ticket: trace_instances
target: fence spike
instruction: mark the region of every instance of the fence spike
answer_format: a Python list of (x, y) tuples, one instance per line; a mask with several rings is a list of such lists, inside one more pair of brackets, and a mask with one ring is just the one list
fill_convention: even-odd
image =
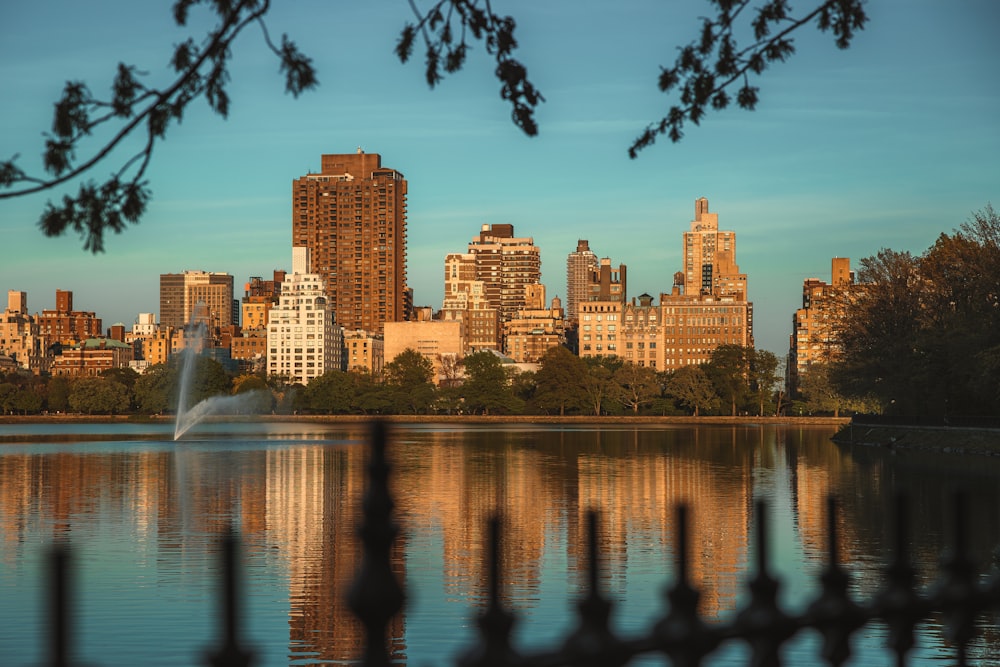
[(602, 595), (600, 584), (601, 572), (598, 521), (598, 513), (592, 509), (586, 513), (588, 562), (587, 567), (588, 583), (586, 595), (577, 604), (579, 622), (574, 631), (567, 637), (562, 649), (562, 653), (570, 664), (613, 667), (624, 664), (630, 656), (623, 650), (622, 641), (609, 629), (609, 620), (613, 605), (607, 598)]
[(670, 657), (671, 664), (677, 667), (698, 667), (705, 656), (715, 649), (719, 641), (715, 632), (703, 621), (698, 612), (700, 592), (692, 586), (689, 577), (689, 507), (684, 503), (677, 505), (677, 524), (675, 556), (677, 573), (674, 585), (665, 593), (670, 606), (667, 615), (654, 626), (653, 635), (656, 647)]
[(895, 499), (895, 546), (893, 559), (885, 571), (886, 579), (885, 586), (873, 601), (874, 615), (883, 618), (889, 630), (887, 644), (895, 654), (897, 667), (906, 666), (906, 656), (915, 644), (915, 629), (918, 622), (924, 615), (925, 602), (916, 590), (916, 574), (909, 557), (909, 515), (908, 500), (904, 494), (898, 494)]
[(229, 530), (221, 542), (220, 554), (222, 567), (221, 616), (223, 623), (221, 640), (219, 649), (207, 656), (206, 662), (213, 667), (246, 667), (252, 663), (253, 653), (240, 646), (239, 641), (240, 609), (238, 595), (238, 556), (239, 541), (234, 527), (230, 526)]
[(832, 665), (840, 665), (847, 661), (851, 655), (850, 640), (851, 634), (865, 623), (860, 607), (852, 601), (848, 593), (849, 580), (847, 572), (839, 565), (836, 498), (832, 494), (827, 497), (828, 558), (826, 567), (821, 575), (822, 589), (820, 595), (810, 606), (808, 612), (810, 623), (820, 631), (824, 639), (822, 655)]
[(756, 543), (758, 568), (756, 575), (750, 582), (751, 599), (748, 606), (737, 616), (736, 628), (740, 636), (744, 637), (751, 647), (753, 653), (751, 663), (753, 667), (779, 667), (781, 663), (779, 652), (784, 641), (794, 634), (796, 629), (791, 619), (778, 607), (777, 600), (779, 582), (768, 573), (768, 561), (766, 504), (760, 500), (756, 503), (757, 537)]
[(502, 540), (502, 522), (498, 512), (489, 519), (486, 549), (488, 565), (488, 591), (487, 610), (477, 617), (480, 641), (458, 658), (457, 663), (460, 667), (502, 667), (516, 663), (519, 659), (510, 643), (510, 634), (517, 619), (503, 607), (501, 586), (502, 576), (501, 550)]
[(942, 559), (941, 577), (932, 595), (938, 600), (943, 611), (945, 635), (956, 647), (956, 664), (961, 667), (967, 664), (967, 646), (976, 634), (975, 620), (984, 608), (977, 582), (976, 575), (967, 547), (966, 522), (966, 494), (960, 490), (953, 495), (953, 524), (952, 546)]
[(386, 458), (387, 427), (384, 422), (377, 420), (372, 423), (369, 460), (367, 468), (367, 486), (363, 503), (363, 521), (358, 531), (363, 547), (362, 561), (348, 595), (349, 606), (362, 623), (364, 630), (365, 642), (361, 664), (365, 667), (389, 667), (390, 661), (386, 638), (389, 621), (403, 608), (406, 594), (391, 567), (391, 549), (399, 530), (392, 518), (393, 503), (388, 484), (390, 468)]
[(50, 602), (50, 623), (53, 630), (50, 645), (50, 666), (55, 667), (68, 667), (70, 658), (70, 624), (71, 620), (70, 607), (70, 575), (69, 571), (70, 549), (66, 543), (59, 541), (52, 548), (50, 554), (50, 575), (51, 579)]

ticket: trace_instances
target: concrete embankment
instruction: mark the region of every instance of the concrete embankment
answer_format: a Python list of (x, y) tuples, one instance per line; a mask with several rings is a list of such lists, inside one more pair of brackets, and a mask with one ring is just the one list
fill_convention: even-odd
[(939, 427), (895, 425), (876, 425), (852, 422), (846, 425), (832, 437), (837, 444), (881, 447), (892, 450), (930, 451), (948, 453), (1000, 456), (1000, 429), (943, 426)]

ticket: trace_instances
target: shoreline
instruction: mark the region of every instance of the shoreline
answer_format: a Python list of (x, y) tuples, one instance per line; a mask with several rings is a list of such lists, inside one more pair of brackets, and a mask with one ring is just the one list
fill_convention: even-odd
[[(847, 417), (776, 417), (740, 416), (736, 417), (718, 416), (565, 416), (543, 415), (317, 415), (235, 415), (206, 417), (204, 421), (211, 422), (278, 423), (282, 422), (301, 423), (363, 423), (379, 420), (389, 423), (547, 424), (577, 424), (586, 425), (617, 424), (650, 425), (672, 424), (685, 425), (809, 425), (847, 426), (852, 421)], [(71, 423), (173, 423), (176, 416), (94, 415), (2, 415), (0, 419), (0, 424)]]
[(873, 447), (891, 451), (924, 451), (948, 454), (964, 454), (994, 456), (1000, 456), (1000, 429), (952, 426), (920, 426), (856, 424), (850, 421), (831, 438), (837, 445), (853, 447)]

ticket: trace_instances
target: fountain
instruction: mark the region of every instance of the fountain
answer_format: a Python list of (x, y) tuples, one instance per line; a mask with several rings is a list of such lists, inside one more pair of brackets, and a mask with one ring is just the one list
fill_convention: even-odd
[(207, 331), (204, 317), (198, 317), (199, 308), (204, 305), (200, 303), (195, 307), (195, 315), (185, 334), (186, 344), (181, 353), (183, 357), (178, 383), (178, 398), (174, 436), (176, 442), (191, 428), (208, 416), (212, 415), (241, 414), (246, 407), (257, 401), (259, 397), (268, 392), (264, 390), (257, 390), (234, 395), (219, 395), (209, 397), (188, 408), (189, 394), (197, 368), (197, 360), (203, 349)]

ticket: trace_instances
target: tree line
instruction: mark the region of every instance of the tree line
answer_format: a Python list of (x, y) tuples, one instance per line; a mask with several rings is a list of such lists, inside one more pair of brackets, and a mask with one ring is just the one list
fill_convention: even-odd
[[(468, 355), (446, 374), (450, 379), (435, 385), (435, 369), (430, 360), (413, 350), (407, 350), (388, 363), (380, 375), (332, 370), (302, 386), (281, 377), (256, 374), (231, 375), (215, 359), (199, 357), (190, 383), (188, 408), (207, 397), (245, 394), (246, 400), (237, 402), (240, 411), (251, 414), (384, 415), (388, 414), (563, 415), (773, 415), (781, 409), (779, 359), (771, 352), (728, 345), (717, 348), (709, 363), (666, 371), (632, 365), (617, 358), (580, 358), (562, 346), (548, 350), (535, 372), (515, 370), (490, 351)], [(132, 414), (145, 416), (177, 413), (181, 367), (177, 359), (151, 367), (141, 375), (130, 369), (111, 369), (95, 377), (41, 377), (13, 374), (0, 377), (0, 409), (5, 414), (76, 413), (98, 415)]]

